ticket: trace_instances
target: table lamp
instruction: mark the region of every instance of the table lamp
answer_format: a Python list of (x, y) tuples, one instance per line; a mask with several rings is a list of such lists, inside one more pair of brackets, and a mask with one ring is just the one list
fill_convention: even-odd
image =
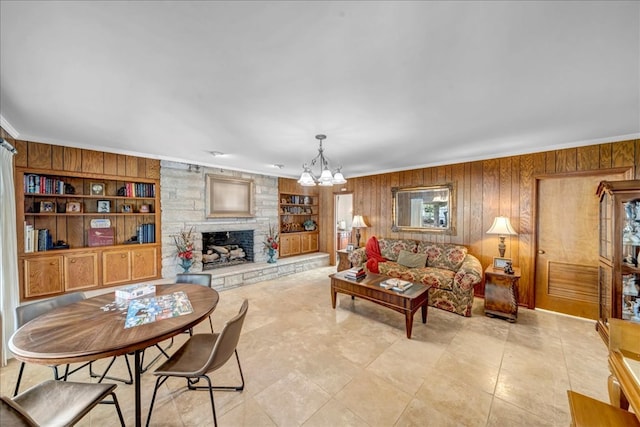
[(499, 235), (500, 241), (498, 246), (500, 257), (504, 257), (506, 247), (505, 243), (505, 239), (507, 235), (517, 235), (517, 234), (511, 225), (509, 219), (503, 216), (499, 216), (495, 218), (493, 223), (489, 230), (487, 230), (486, 234), (495, 234)]
[(361, 215), (356, 215), (353, 217), (352, 224), (352, 228), (356, 228), (356, 248), (357, 248), (361, 247), (359, 245), (361, 236), (360, 232), (360, 228), (367, 228), (368, 226)]

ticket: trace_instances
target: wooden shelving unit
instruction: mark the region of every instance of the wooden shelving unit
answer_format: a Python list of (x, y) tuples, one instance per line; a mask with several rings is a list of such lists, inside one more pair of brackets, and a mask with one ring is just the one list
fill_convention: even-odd
[(285, 193), (281, 192), (279, 208), (280, 212), (279, 216), (280, 220), (280, 242), (279, 257), (286, 257), (306, 253), (317, 252), (319, 247), (318, 240), (319, 207), (318, 202), (318, 196), (312, 195)]
[[(72, 291), (87, 290), (159, 278), (161, 254), (161, 231), (159, 161), (149, 159), (20, 141), (17, 149), (24, 154), (17, 158), (14, 169), (16, 205), (17, 235), (21, 301), (52, 296)], [(98, 242), (88, 235), (96, 222), (108, 223), (105, 240)], [(37, 233), (50, 238), (40, 238), (38, 243), (29, 228), (48, 231)]]

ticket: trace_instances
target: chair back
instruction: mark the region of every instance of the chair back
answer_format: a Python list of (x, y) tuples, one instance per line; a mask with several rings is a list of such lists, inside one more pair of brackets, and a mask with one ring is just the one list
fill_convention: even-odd
[(234, 354), (239, 340), (243, 324), (248, 308), (248, 300), (245, 299), (237, 315), (226, 322), (217, 339), (206, 367), (205, 372), (209, 372), (219, 368), (226, 363), (229, 358)]
[(211, 287), (212, 277), (210, 274), (185, 273), (184, 273), (180, 274), (177, 274), (176, 279), (176, 283), (181, 283), (196, 284), (208, 287)]
[(84, 293), (80, 292), (75, 292), (66, 294), (56, 297), (44, 300), (40, 300), (32, 303), (19, 306), (15, 308), (16, 322), (17, 326), (20, 327), (37, 317), (56, 308), (65, 306), (85, 299)]
[(20, 406), (7, 397), (3, 396), (0, 396), (0, 420), (2, 420), (3, 426), (12, 427), (20, 427), (24, 426), (31, 427), (37, 427), (38, 425)]

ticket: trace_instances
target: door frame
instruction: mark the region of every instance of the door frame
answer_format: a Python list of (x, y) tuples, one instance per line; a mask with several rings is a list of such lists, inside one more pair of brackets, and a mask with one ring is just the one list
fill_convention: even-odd
[(333, 191), (333, 211), (332, 215), (333, 219), (332, 233), (331, 236), (332, 244), (329, 246), (333, 249), (332, 252), (332, 257), (335, 261), (333, 265), (337, 265), (336, 252), (337, 254), (336, 239), (338, 230), (337, 221), (338, 221), (337, 214), (338, 205), (336, 201), (339, 196), (350, 195), (352, 200), (351, 206), (352, 214), (353, 216), (354, 193), (353, 191), (343, 191)]
[[(536, 276), (538, 253), (538, 215), (539, 203), (538, 196), (540, 181), (546, 179), (574, 177), (587, 176), (596, 177), (600, 175), (618, 174), (616, 173), (624, 174), (624, 180), (629, 180), (634, 179), (634, 166), (623, 167), (582, 171), (567, 172), (552, 174), (538, 174), (534, 176), (534, 180), (532, 200), (534, 208), (532, 212), (532, 234), (531, 255), (532, 263), (529, 269), (528, 275), (530, 284), (528, 294), (528, 300), (531, 304), (526, 308), (535, 309), (536, 305), (535, 297), (536, 295)], [(594, 197), (596, 194), (596, 189), (594, 189)]]

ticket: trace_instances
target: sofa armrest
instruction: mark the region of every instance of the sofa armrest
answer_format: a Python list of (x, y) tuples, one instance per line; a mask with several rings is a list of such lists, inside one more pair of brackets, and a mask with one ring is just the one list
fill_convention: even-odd
[(460, 268), (456, 273), (454, 280), (454, 288), (459, 288), (461, 291), (466, 292), (473, 291), (474, 286), (480, 283), (482, 279), (483, 270), (480, 261), (474, 256), (470, 254), (467, 254)]
[(352, 251), (348, 256), (348, 258), (351, 263), (354, 267), (360, 267), (364, 265), (366, 263), (367, 259), (366, 252), (364, 247), (362, 247)]

